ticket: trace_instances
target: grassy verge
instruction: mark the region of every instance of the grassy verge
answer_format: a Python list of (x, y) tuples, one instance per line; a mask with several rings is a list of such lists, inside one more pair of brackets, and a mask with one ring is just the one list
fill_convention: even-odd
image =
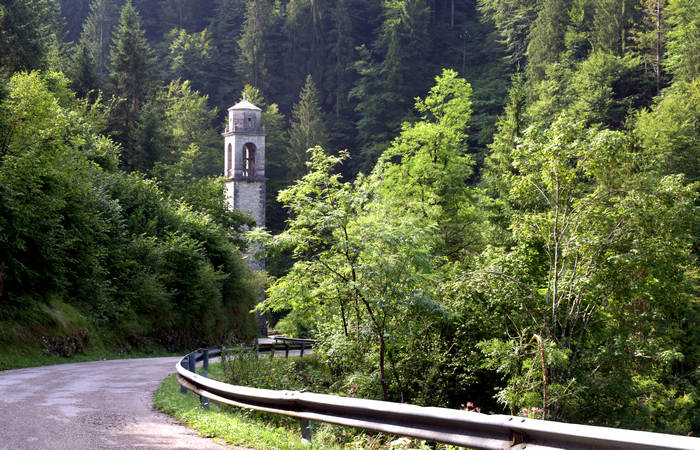
[(115, 330), (96, 325), (75, 308), (59, 301), (55, 300), (48, 303), (35, 303), (32, 307), (8, 311), (7, 309), (0, 311), (0, 370), (55, 364), (111, 359), (163, 356), (175, 355), (158, 346), (139, 341), (133, 345), (117, 338)]
[[(378, 433), (369, 433), (362, 430), (316, 422), (312, 422), (313, 432), (311, 445), (302, 445), (298, 421), (289, 417), (221, 406), (212, 402), (210, 411), (200, 408), (199, 397), (192, 393), (182, 394), (174, 375), (165, 379), (155, 396), (154, 405), (161, 411), (174, 417), (199, 432), (202, 436), (221, 439), (230, 444), (258, 449), (383, 449), (434, 449), (447, 450), (457, 448), (440, 444), (431, 446), (427, 442)], [(271, 360), (267, 358), (253, 359), (238, 354), (238, 358), (229, 359), (224, 366), (214, 363), (210, 367), (209, 377), (230, 383), (261, 387), (268, 387), (272, 389), (298, 389), (300, 385), (328, 390), (329, 386), (317, 359), (313, 357), (295, 358)]]
[[(202, 436), (222, 439), (230, 444), (259, 449), (308, 449), (341, 448), (329, 440), (321, 430), (314, 430), (312, 446), (302, 444), (298, 425), (294, 426), (297, 421), (289, 420), (285, 425), (270, 417), (266, 422), (263, 414), (237, 408), (235, 409), (223, 408), (212, 402), (210, 411), (200, 408), (199, 397), (193, 393), (181, 394), (179, 387), (174, 375), (164, 379), (163, 385), (155, 392), (154, 405), (161, 411), (172, 416), (185, 423), (198, 432)], [(216, 378), (221, 374), (220, 365), (211, 365), (210, 377)], [(269, 419), (273, 419), (278, 425), (272, 425)]]

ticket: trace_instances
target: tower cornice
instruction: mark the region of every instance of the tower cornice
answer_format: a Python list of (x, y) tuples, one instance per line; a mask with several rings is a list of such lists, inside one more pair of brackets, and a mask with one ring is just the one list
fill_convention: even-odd
[(245, 135), (246, 136), (266, 136), (265, 132), (260, 132), (238, 131), (225, 131), (220, 134), (225, 137), (228, 137), (236, 135), (241, 136)]

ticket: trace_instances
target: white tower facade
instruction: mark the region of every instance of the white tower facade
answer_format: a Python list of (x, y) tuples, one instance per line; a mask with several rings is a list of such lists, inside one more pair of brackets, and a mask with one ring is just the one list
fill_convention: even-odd
[(255, 219), (257, 227), (265, 227), (265, 192), (266, 188), (265, 167), (265, 132), (261, 117), (261, 109), (247, 101), (244, 95), (244, 100), (228, 109), (228, 123), (223, 135), (225, 139), (224, 166), (226, 181), (226, 196), (229, 207), (249, 214)]
[[(229, 208), (248, 213), (253, 217), (258, 227), (265, 227), (265, 208), (266, 188), (265, 165), (265, 130), (261, 118), (261, 109), (249, 102), (244, 93), (244, 100), (228, 109), (228, 120), (226, 128), (223, 134), (225, 140), (224, 159), (224, 170), (226, 190), (226, 200)], [(251, 249), (247, 258), (248, 266), (253, 270), (265, 270), (265, 258), (257, 258), (253, 256), (255, 249)], [(266, 319), (264, 315), (258, 315), (259, 332), (263, 336), (267, 336)], [(264, 294), (260, 296), (259, 301), (264, 300)]]

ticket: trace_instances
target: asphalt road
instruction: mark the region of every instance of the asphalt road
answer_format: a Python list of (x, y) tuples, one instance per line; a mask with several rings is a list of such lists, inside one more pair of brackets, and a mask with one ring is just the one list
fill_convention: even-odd
[(152, 405), (153, 394), (165, 377), (173, 373), (178, 357), (101, 361), (30, 368), (0, 372), (0, 449), (89, 449), (114, 448), (224, 449), (223, 443), (200, 437), (170, 417), (155, 410)]

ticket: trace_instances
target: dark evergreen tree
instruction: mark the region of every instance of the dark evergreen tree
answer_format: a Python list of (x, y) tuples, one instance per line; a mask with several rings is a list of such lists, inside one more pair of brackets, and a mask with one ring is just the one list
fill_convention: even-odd
[(169, 69), (168, 74), (171, 79), (189, 80), (193, 89), (208, 94), (216, 90), (213, 78), (209, 75), (214, 71), (219, 59), (211, 35), (206, 28), (198, 33), (188, 33), (183, 29), (174, 29), (171, 33), (172, 40), (169, 47), (168, 62)]
[(529, 32), (529, 42), (527, 48), (527, 55), (528, 59), (527, 70), (531, 81), (538, 81), (544, 78), (546, 67), (558, 60), (565, 49), (565, 32), (568, 22), (566, 7), (564, 0), (543, 0), (539, 13)]
[(290, 182), (298, 179), (306, 173), (307, 150), (315, 146), (326, 147), (328, 140), (327, 129), (319, 103), (318, 91), (312, 77), (308, 74), (305, 84), (300, 93), (298, 103), (294, 104), (289, 132), (289, 141), (286, 154), (285, 165), (288, 171), (286, 176)]
[(685, 81), (689, 82), (700, 77), (700, 4), (693, 0), (669, 0), (668, 19), (671, 26), (667, 39), (667, 56), (665, 65), (673, 75), (675, 81)]
[(272, 25), (272, 5), (269, 0), (252, 0), (247, 4), (245, 18), (239, 41), (240, 51), (236, 67), (239, 77), (246, 83), (265, 92), (265, 88), (270, 84), (266, 47), (266, 36)]
[(209, 76), (213, 90), (209, 93), (212, 104), (217, 106), (222, 111), (234, 104), (244, 84), (237, 76), (236, 69), (240, 48), (238, 40), (244, 20), (246, 7), (244, 0), (217, 0), (213, 19), (209, 27), (218, 58)]
[(527, 50), (530, 37), (530, 29), (533, 23), (542, 7), (543, 0), (534, 1), (520, 0), (478, 0), (479, 9), (485, 19), (493, 22), (499, 32), (508, 51), (508, 59), (515, 66), (525, 67)]
[(90, 4), (90, 12), (83, 24), (82, 31), (80, 36), (81, 46), (84, 41), (92, 53), (97, 67), (98, 74), (106, 76), (109, 71), (109, 59), (110, 47), (115, 26), (118, 22), (118, 11), (113, 0), (93, 0)]
[(170, 155), (170, 137), (167, 132), (165, 112), (166, 105), (159, 97), (154, 97), (143, 105), (139, 112), (138, 118), (132, 133), (131, 146), (132, 146), (128, 155), (129, 159), (127, 163), (130, 167), (137, 168), (145, 173), (149, 173), (157, 161), (166, 161)]
[(81, 40), (78, 45), (72, 58), (68, 73), (71, 80), (71, 86), (81, 98), (96, 97), (89, 95), (101, 87), (101, 80), (92, 50), (88, 45), (86, 41)]
[(402, 122), (413, 118), (412, 101), (430, 82), (431, 70), (428, 57), (430, 40), (429, 34), (430, 10), (423, 0), (403, 0), (384, 3), (383, 21), (380, 33), (374, 45), (374, 51), (362, 50), (356, 67), (360, 78), (350, 94), (358, 101), (356, 108), (360, 116), (357, 125), (357, 136), (361, 150), (359, 169), (369, 171), (378, 157), (398, 131)]
[(21, 70), (43, 69), (49, 66), (50, 52), (57, 50), (58, 44), (57, 32), (60, 24), (60, 12), (58, 4), (53, 0), (9, 0), (0, 5), (0, 59), (0, 65), (11, 72)]
[(110, 84), (111, 92), (117, 98), (112, 114), (112, 127), (115, 138), (125, 146), (123, 156), (125, 165), (133, 170), (139, 168), (136, 164), (137, 159), (133, 158), (134, 146), (132, 133), (135, 127), (140, 110), (155, 85), (154, 63), (151, 49), (144, 35), (139, 16), (130, 0), (128, 0), (122, 9), (119, 25), (115, 33), (111, 50), (111, 61)]
[(88, 16), (91, 6), (91, 0), (60, 0), (60, 6), (61, 14), (66, 20), (66, 34), (65, 38), (69, 41), (77, 41), (81, 35), (81, 31), (84, 26), (84, 22)]
[(593, 18), (590, 37), (594, 50), (599, 50), (619, 56), (623, 56), (626, 52), (631, 39), (630, 29), (634, 19), (640, 8), (639, 2), (635, 0), (595, 0), (593, 3), (593, 9), (592, 14)]

